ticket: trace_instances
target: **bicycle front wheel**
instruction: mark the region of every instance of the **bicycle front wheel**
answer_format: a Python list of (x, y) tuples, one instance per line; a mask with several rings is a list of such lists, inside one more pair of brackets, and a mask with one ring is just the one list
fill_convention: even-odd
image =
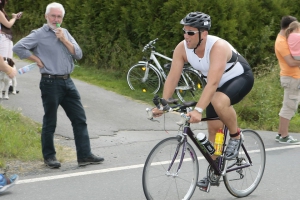
[(176, 89), (176, 93), (179, 99), (183, 102), (196, 101), (197, 103), (205, 86), (206, 84), (206, 81), (200, 75), (200, 74), (193, 70), (189, 69), (184, 69), (182, 73), (181, 77), (178, 83), (178, 85)]
[[(262, 179), (265, 167), (266, 159), (265, 149), (264, 144), (259, 134), (252, 130), (243, 130), (242, 133), (244, 137), (243, 147), (241, 145), (238, 157), (234, 160), (228, 161), (227, 173), (223, 178), (225, 185), (227, 189), (233, 196), (238, 197), (243, 197), (247, 196), (253, 192), (257, 187)], [(248, 166), (241, 169), (236, 169), (228, 172), (228, 170), (233, 169), (240, 166)]]
[[(149, 200), (156, 199), (163, 200), (190, 199), (194, 192), (198, 178), (199, 169), (198, 160), (195, 151), (189, 143), (186, 143), (186, 146), (179, 142), (177, 137), (171, 137), (163, 140), (155, 146), (149, 155), (145, 163), (143, 171), (143, 188), (145, 196)], [(182, 149), (186, 149), (182, 162), (180, 162), (181, 157), (183, 152)], [(175, 155), (175, 162), (171, 166), (171, 161)], [(177, 156), (175, 152), (178, 152)], [(180, 171), (178, 169), (180, 165)]]
[(133, 90), (141, 91), (147, 93), (151, 93), (156, 94), (159, 90), (161, 85), (161, 81), (159, 72), (155, 69), (153, 65), (144, 63), (138, 63), (130, 68), (127, 74), (127, 82), (130, 88)]

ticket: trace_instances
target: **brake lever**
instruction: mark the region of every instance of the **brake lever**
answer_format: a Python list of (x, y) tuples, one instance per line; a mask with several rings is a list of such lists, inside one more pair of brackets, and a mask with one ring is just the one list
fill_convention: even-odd
[(148, 108), (146, 108), (147, 115), (148, 115), (147, 119), (151, 120), (151, 121), (160, 123), (160, 121), (154, 119), (152, 109)]

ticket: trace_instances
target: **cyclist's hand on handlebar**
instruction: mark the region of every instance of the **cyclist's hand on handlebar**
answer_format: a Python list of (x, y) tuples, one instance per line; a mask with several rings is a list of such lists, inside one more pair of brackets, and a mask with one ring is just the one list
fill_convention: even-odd
[(164, 111), (162, 110), (160, 110), (156, 107), (152, 109), (153, 117), (159, 117), (164, 114)]
[(187, 114), (186, 116), (190, 117), (190, 118), (189, 122), (192, 123), (197, 123), (201, 122), (202, 116), (202, 114), (195, 110), (192, 111), (188, 113)]

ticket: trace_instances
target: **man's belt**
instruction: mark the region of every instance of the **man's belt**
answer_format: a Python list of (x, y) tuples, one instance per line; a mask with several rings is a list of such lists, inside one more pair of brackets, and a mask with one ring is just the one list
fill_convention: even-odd
[(46, 78), (59, 79), (66, 79), (70, 78), (70, 74), (62, 75), (54, 75), (46, 74), (42, 74), (42, 77)]

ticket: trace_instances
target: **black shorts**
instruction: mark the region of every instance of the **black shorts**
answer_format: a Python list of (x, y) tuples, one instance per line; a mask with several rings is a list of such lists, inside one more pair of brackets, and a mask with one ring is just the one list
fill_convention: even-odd
[[(251, 90), (253, 86), (254, 82), (254, 77), (249, 64), (248, 63), (243, 57), (239, 55), (239, 61), (242, 65), (244, 68), (244, 73), (230, 80), (225, 83), (219, 88), (216, 91), (221, 92), (228, 96), (231, 102), (231, 106), (241, 101)], [(217, 113), (215, 111), (211, 103), (210, 103), (206, 109), (206, 116), (209, 117), (218, 117)]]

